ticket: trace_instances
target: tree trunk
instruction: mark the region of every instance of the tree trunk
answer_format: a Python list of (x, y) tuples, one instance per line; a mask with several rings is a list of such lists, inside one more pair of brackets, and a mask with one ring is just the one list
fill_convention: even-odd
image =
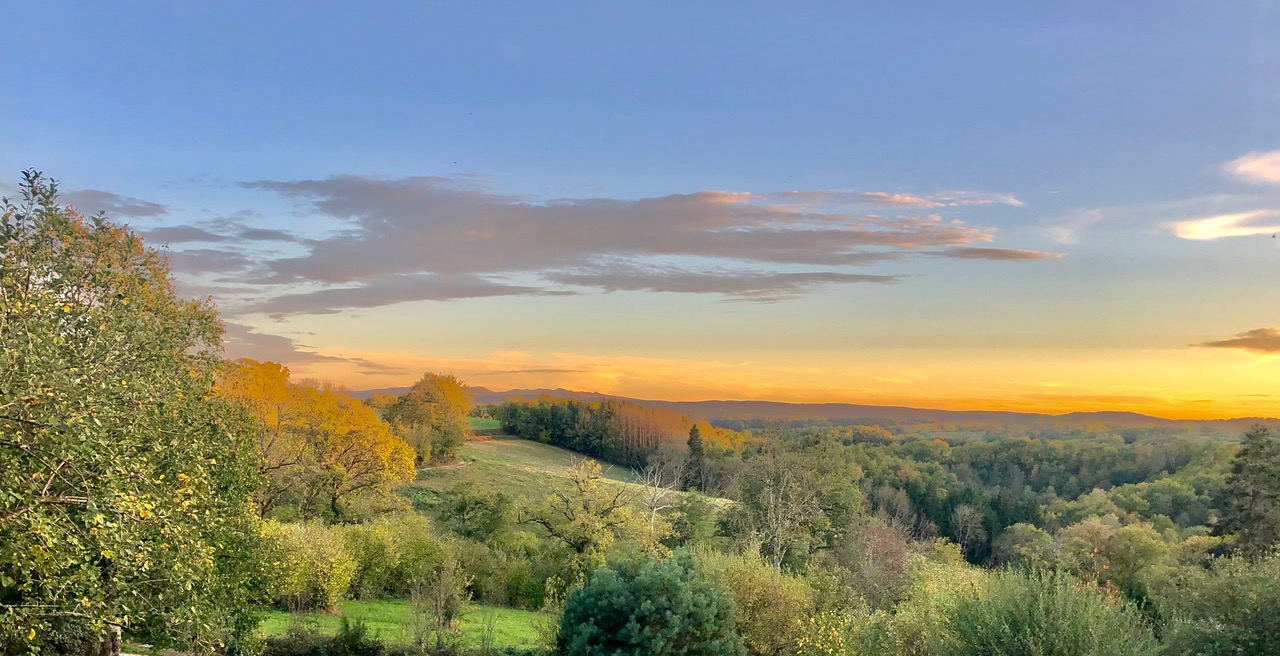
[(121, 652), (121, 630), (119, 626), (114, 624), (107, 624), (105, 631), (104, 636), (99, 648), (98, 656), (120, 656)]

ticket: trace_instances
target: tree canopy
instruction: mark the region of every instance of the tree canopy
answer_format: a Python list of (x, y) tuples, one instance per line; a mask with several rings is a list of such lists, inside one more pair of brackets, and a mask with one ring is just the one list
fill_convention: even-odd
[(259, 482), (246, 418), (212, 394), (220, 359), (222, 327), (211, 304), (178, 297), (163, 254), (144, 247), (137, 235), (99, 215), (87, 218), (58, 204), (56, 183), (31, 170), (24, 174), (19, 203), (4, 200), (0, 228), (0, 463), (0, 641), (26, 641), (36, 649), (52, 627), (72, 623), (108, 636), (108, 648), (117, 644), (121, 627), (146, 633), (158, 644), (181, 643), (200, 650), (241, 638), (256, 626), (254, 597), (265, 579), (250, 559), (258, 531), (250, 500)]

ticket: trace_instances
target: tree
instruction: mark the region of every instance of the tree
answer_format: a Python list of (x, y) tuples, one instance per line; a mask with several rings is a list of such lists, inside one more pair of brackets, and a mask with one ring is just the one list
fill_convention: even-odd
[(567, 472), (569, 482), (556, 486), (537, 508), (522, 512), (521, 522), (541, 525), (552, 538), (560, 542), (573, 553), (576, 565), (581, 571), (601, 561), (605, 550), (621, 535), (629, 531), (642, 530), (644, 526), (637, 518), (631, 506), (631, 494), (622, 484), (603, 486), (601, 465), (592, 460), (583, 460), (574, 464)]
[(741, 639), (734, 630), (734, 605), (723, 590), (699, 578), (690, 555), (682, 553), (665, 561), (646, 559), (618, 562), (594, 571), (583, 586), (566, 599), (558, 640), (558, 652), (570, 656), (746, 656)]
[(813, 472), (796, 460), (782, 453), (769, 453), (755, 460), (744, 474), (738, 497), (742, 500), (741, 512), (745, 514), (749, 529), (761, 543), (761, 551), (768, 557), (775, 568), (780, 568), (789, 550), (795, 543), (813, 539), (824, 520), (816, 482), (813, 478)]
[(386, 407), (385, 417), (400, 429), (409, 443), (416, 450), (419, 463), (435, 462), (452, 460), (465, 438), (469, 425), (470, 398), (465, 384), (455, 376), (428, 372), (407, 392)]
[(121, 629), (145, 635), (154, 645), (178, 644), (205, 652), (220, 642), (233, 644), (254, 631), (268, 573), (255, 569), (258, 529), (250, 501), (258, 480), (247, 417), (214, 396), (223, 329), (211, 304), (178, 297), (164, 256), (101, 214), (88, 218), (58, 205), (56, 183), (33, 171), (26, 171), (19, 205), (4, 199), (0, 230), (0, 491), (0, 646), (11, 640), (37, 650), (54, 624), (74, 624), (103, 636), (102, 652), (119, 652)]
[(1226, 498), (1221, 518), (1214, 528), (1216, 535), (1235, 535), (1235, 549), (1246, 555), (1258, 555), (1280, 544), (1280, 440), (1269, 426), (1255, 425), (1244, 436), (1241, 447), (1233, 459), (1231, 473), (1224, 491)]
[(965, 555), (972, 558), (973, 553), (985, 543), (987, 536), (983, 526), (983, 513), (973, 506), (966, 504), (959, 504), (953, 510), (950, 517), (951, 534), (964, 550)]
[(255, 419), (259, 468), (267, 483), (258, 495), (258, 510), (264, 515), (283, 502), (292, 502), (303, 515), (338, 520), (344, 517), (349, 500), (361, 495), (381, 501), (392, 496), (391, 487), (413, 478), (413, 451), (370, 406), (360, 403), (333, 386), (315, 381), (291, 381), (289, 369), (275, 363), (243, 359), (229, 363), (218, 385), (221, 395), (244, 406)]
[(705, 474), (706, 464), (705, 445), (699, 428), (695, 423), (690, 429), (687, 443), (689, 451), (684, 472), (686, 489), (695, 489), (704, 492), (705, 486)]

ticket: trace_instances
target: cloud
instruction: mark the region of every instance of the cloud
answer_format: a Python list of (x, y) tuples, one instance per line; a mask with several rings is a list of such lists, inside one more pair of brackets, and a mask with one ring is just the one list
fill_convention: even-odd
[(231, 359), (248, 358), (260, 361), (269, 361), (291, 366), (325, 363), (346, 363), (356, 365), (356, 371), (361, 374), (410, 373), (406, 367), (390, 365), (359, 357), (346, 357), (322, 354), (311, 350), (306, 350), (293, 339), (284, 336), (260, 332), (249, 326), (233, 322), (225, 322), (224, 347), (226, 356)]
[(582, 369), (544, 368), (539, 369), (524, 369), (489, 371), (472, 373), (471, 376), (478, 377), (496, 375), (525, 375), (548, 374), (561, 374), (584, 373), (588, 370)]
[(1220, 238), (1272, 234), (1280, 232), (1280, 223), (1262, 224), (1254, 223), (1259, 219), (1269, 218), (1277, 216), (1278, 212), (1265, 210), (1255, 210), (1176, 222), (1170, 225), (1174, 234), (1181, 238), (1191, 240), (1215, 240)]
[(1247, 182), (1259, 184), (1280, 184), (1280, 149), (1275, 151), (1250, 153), (1226, 163), (1224, 167), (1228, 173)]
[(98, 190), (87, 189), (60, 193), (60, 200), (67, 205), (73, 206), (83, 214), (90, 215), (102, 211), (112, 218), (126, 217), (141, 218), (164, 216), (168, 211), (166, 205)]
[[(337, 227), (318, 239), (263, 224), (263, 216), (247, 211), (220, 218), (144, 229), (148, 242), (178, 246), (168, 253), (174, 272), (198, 276), (184, 283), (209, 286), (211, 273), (235, 312), (261, 312), (277, 316), (333, 312), (405, 302), (515, 295), (574, 295), (563, 287), (585, 287), (607, 292), (627, 290), (720, 295), (733, 300), (772, 301), (797, 297), (832, 285), (895, 282), (902, 276), (889, 272), (865, 273), (850, 269), (920, 257), (972, 259), (1034, 260), (1058, 255), (993, 247), (995, 229), (942, 218), (935, 210), (963, 205), (1022, 204), (1010, 195), (957, 191), (923, 195), (869, 191), (797, 191), (777, 193), (710, 191), (632, 199), (590, 197), (535, 200), (495, 192), (478, 176), (385, 178), (345, 175), (313, 180), (241, 182), (241, 186), (291, 198), (308, 218), (337, 220)], [(86, 189), (66, 195), (72, 202), (124, 216), (155, 217), (169, 213), (162, 204)]]
[(962, 259), (975, 259), (1013, 261), (1031, 261), (1047, 259), (1058, 259), (1063, 257), (1063, 253), (1030, 250), (975, 247), (955, 247), (944, 250), (924, 253), (932, 256)]
[(248, 270), (254, 261), (242, 252), (213, 249), (188, 249), (190, 250), (171, 251), (167, 254), (170, 265), (175, 272), (186, 273), (230, 273)]
[(199, 242), (215, 243), (229, 241), (229, 236), (214, 233), (199, 227), (188, 225), (179, 225), (175, 226), (164, 226), (149, 229), (143, 232), (144, 239), (153, 244), (173, 244)]
[(783, 200), (795, 202), (857, 206), (862, 205), (873, 205), (894, 207), (933, 208), (1001, 204), (1020, 207), (1025, 204), (1013, 195), (981, 192), (953, 191), (924, 195), (904, 193), (875, 192), (844, 190), (813, 190), (811, 191), (785, 191), (774, 195)]
[(1233, 338), (1191, 345), (1195, 347), (1233, 349), (1242, 350), (1257, 353), (1280, 353), (1280, 328), (1264, 327), (1237, 334)]
[(468, 298), (520, 295), (572, 295), (573, 292), (550, 290), (534, 287), (508, 284), (469, 274), (447, 275), (428, 273), (394, 275), (367, 281), (357, 286), (329, 288), (306, 292), (284, 294), (250, 305), (246, 311), (266, 313), (278, 317), (293, 314), (332, 314), (351, 309), (379, 307), (408, 301), (439, 301)]
[(830, 284), (866, 283), (891, 283), (897, 281), (897, 277), (890, 275), (872, 275), (835, 272), (814, 272), (782, 273), (718, 269), (694, 270), (673, 266), (637, 266), (621, 262), (572, 272), (553, 272), (543, 276), (556, 283), (597, 288), (610, 292), (619, 291), (636, 291), (719, 294), (738, 300), (769, 302), (799, 297), (817, 287)]

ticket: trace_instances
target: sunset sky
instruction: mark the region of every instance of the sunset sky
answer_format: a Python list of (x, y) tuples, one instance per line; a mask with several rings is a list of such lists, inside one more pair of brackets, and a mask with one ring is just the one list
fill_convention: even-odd
[(7, 7), (0, 49), (0, 182), (11, 196), (22, 169), (34, 166), (61, 181), (65, 201), (87, 213), (101, 209), (168, 250), (185, 293), (213, 296), (227, 325), (227, 354), (284, 362), (298, 375), (336, 380), (355, 390), (407, 385), (427, 370), (446, 371), (490, 389), (561, 387), (656, 399), (762, 399), (1036, 411), (1129, 410), (1176, 418), (1280, 416), (1280, 228), (1280, 2), (1185, 2), (623, 3), (44, 2)]

